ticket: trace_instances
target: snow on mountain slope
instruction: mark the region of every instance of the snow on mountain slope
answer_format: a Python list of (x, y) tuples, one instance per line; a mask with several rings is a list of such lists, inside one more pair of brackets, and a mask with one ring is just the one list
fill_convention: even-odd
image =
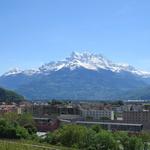
[(8, 76), (18, 74), (22, 72), (23, 71), (18, 68), (13, 68), (15, 69), (12, 69), (4, 74), (3, 76)]
[(97, 71), (101, 69), (110, 70), (110, 71), (120, 73), (118, 72), (124, 71), (129, 72), (133, 74), (141, 76), (145, 78), (150, 77), (150, 72), (147, 72), (136, 69), (133, 67), (127, 64), (116, 64), (105, 58), (101, 55), (93, 54), (94, 53), (85, 52), (81, 53), (73, 52), (70, 57), (69, 57), (64, 60), (55, 62), (51, 62), (43, 65), (37, 69), (27, 70), (21, 71), (23, 70), (18, 69), (14, 69), (4, 74), (3, 76), (7, 76), (19, 74), (31, 75), (40, 74), (48, 74), (53, 71), (57, 71), (63, 68), (68, 68), (71, 70), (82, 67), (86, 69)]
[(13, 75), (22, 74), (26, 75), (31, 76), (34, 74), (40, 73), (39, 72), (39, 70), (32, 70), (34, 69), (26, 70), (22, 70), (18, 68), (13, 68), (15, 69), (12, 69), (4, 74), (2, 75), (5, 76), (9, 76)]

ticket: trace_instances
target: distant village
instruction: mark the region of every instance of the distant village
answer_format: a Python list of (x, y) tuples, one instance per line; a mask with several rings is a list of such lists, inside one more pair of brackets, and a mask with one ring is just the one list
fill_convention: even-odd
[(121, 102), (123, 101), (109, 102), (90, 102), (82, 101), (84, 102), (72, 101), (63, 101), (53, 100), (48, 102), (36, 101), (31, 102), (29, 101), (25, 101), (18, 103), (12, 103), (0, 102), (0, 115), (7, 113), (13, 112), (18, 114), (29, 113), (34, 117), (38, 131), (42, 132), (53, 131), (58, 128), (62, 124), (77, 124), (89, 126), (94, 125), (99, 125), (105, 129), (113, 131), (120, 131), (137, 132), (146, 131), (150, 130), (150, 105), (149, 101), (129, 101)]

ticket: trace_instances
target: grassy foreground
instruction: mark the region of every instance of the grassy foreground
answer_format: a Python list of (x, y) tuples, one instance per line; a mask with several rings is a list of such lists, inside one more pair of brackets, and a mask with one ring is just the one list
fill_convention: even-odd
[(0, 140), (0, 150), (72, 150), (67, 148), (61, 147), (48, 145), (38, 144), (30, 144), (27, 142), (28, 143), (22, 142), (18, 142), (12, 141), (14, 142), (9, 141), (6, 141)]

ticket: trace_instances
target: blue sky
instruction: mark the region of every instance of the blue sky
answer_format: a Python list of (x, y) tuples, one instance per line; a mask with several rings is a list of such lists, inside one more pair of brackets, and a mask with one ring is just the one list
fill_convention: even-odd
[(150, 1), (148, 0), (95, 0), (2, 0), (0, 2), (0, 65), (0, 75), (11, 68), (18, 67), (25, 69), (28, 68), (33, 68), (50, 61), (62, 59), (69, 55), (73, 51), (81, 52), (86, 50), (92, 52), (102, 54), (115, 62), (128, 63), (138, 68), (150, 71)]

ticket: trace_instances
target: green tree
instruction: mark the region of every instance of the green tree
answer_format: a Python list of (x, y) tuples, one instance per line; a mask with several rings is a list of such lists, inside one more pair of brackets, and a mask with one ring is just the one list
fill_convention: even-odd
[(18, 126), (17, 126), (16, 130), (16, 134), (17, 138), (22, 139), (20, 138), (26, 139), (30, 137), (28, 132), (25, 128)]
[(58, 142), (53, 143), (54, 138), (54, 134), (51, 132), (49, 132), (44, 140), (42, 138), (41, 140), (46, 142), (50, 144), (56, 144)]
[(27, 129), (28, 133), (32, 135), (32, 134), (36, 134), (37, 130), (35, 126), (32, 124), (27, 124), (23, 126), (25, 127), (23, 128)]
[(24, 114), (19, 115), (17, 122), (20, 124), (18, 125), (24, 126), (29, 125), (33, 125), (34, 127), (35, 123), (33, 119), (33, 116), (32, 115), (28, 113), (24, 113)]
[(144, 146), (142, 140), (140, 138), (136, 137), (130, 137), (129, 140), (129, 149), (127, 150), (143, 150)]
[(0, 138), (16, 139), (21, 139), (21, 138), (25, 139), (29, 137), (28, 131), (24, 128), (18, 125), (12, 124), (6, 120), (5, 119), (1, 119), (0, 122)]
[(97, 133), (101, 131), (102, 131), (102, 129), (101, 125), (94, 125), (92, 126), (92, 130), (93, 130)]
[(50, 133), (48, 134), (45, 140), (52, 144), (56, 144), (60, 143), (65, 146), (78, 148), (85, 149), (87, 150), (93, 143), (94, 137), (96, 133), (94, 130), (87, 128), (83, 126), (75, 125), (64, 125), (63, 127), (53, 133), (54, 134)]
[(11, 124), (16, 123), (17, 123), (17, 121), (19, 117), (19, 115), (17, 113), (13, 112), (8, 112), (10, 113), (6, 113), (1, 117), (4, 118)]
[(129, 137), (127, 133), (128, 132), (115, 132), (113, 135), (117, 142), (118, 140), (121, 146), (122, 144), (122, 146), (124, 150), (128, 150), (129, 148)]
[(86, 130), (85, 127), (74, 125), (66, 125), (68, 126), (64, 126), (61, 130), (60, 140), (63, 145), (66, 146), (73, 147), (71, 146), (76, 145), (80, 143), (83, 139), (85, 131)]
[(119, 145), (112, 135), (112, 134), (107, 131), (103, 131), (98, 133), (97, 133), (95, 137), (94, 143), (95, 147), (96, 150), (119, 150)]
[(122, 146), (124, 150), (143, 150), (144, 145), (142, 139), (138, 137), (133, 136), (129, 137), (127, 132), (118, 132), (114, 133), (114, 135), (115, 139), (119, 141)]

